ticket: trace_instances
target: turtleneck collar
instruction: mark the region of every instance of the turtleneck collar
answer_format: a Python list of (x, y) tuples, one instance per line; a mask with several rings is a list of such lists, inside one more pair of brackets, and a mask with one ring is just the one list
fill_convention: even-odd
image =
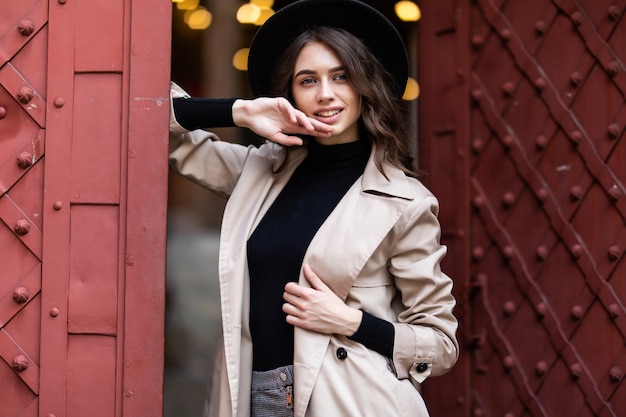
[(330, 145), (322, 145), (313, 139), (309, 139), (307, 146), (308, 152), (305, 163), (313, 165), (322, 166), (326, 168), (342, 168), (357, 163), (361, 163), (368, 160), (371, 150), (371, 145), (370, 141), (364, 139), (346, 143)]

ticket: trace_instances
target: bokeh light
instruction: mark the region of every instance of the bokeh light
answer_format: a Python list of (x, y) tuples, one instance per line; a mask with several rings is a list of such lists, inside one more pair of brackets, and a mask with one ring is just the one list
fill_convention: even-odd
[(239, 7), (236, 17), (238, 22), (245, 24), (252, 24), (260, 18), (261, 12), (261, 8), (254, 4), (248, 3)]
[(402, 99), (406, 101), (411, 101), (416, 99), (419, 97), (420, 91), (419, 85), (416, 80), (410, 77), (409, 77), (407, 81), (407, 84)]
[(254, 25), (259, 26), (263, 25), (267, 19), (269, 19), (275, 12), (273, 9), (269, 8), (261, 8), (260, 11), (261, 11), (260, 15), (258, 19), (254, 21)]
[(396, 14), (401, 20), (406, 21), (418, 21), (421, 17), (421, 12), (418, 6), (414, 2), (410, 1), (400, 1), (395, 4), (394, 10)]
[(176, 5), (179, 10), (193, 10), (197, 8), (200, 0), (182, 0), (184, 1), (180, 1), (176, 2)]
[(186, 11), (184, 18), (185, 22), (191, 29), (198, 30), (203, 30), (209, 27), (212, 22), (212, 14), (203, 7), (201, 6), (193, 10)]
[(234, 54), (233, 59), (233, 66), (238, 70), (243, 71), (247, 71), (247, 64), (248, 60), (249, 48), (243, 48), (241, 49), (240, 49)]
[(274, 4), (274, 0), (250, 0), (249, 2), (257, 6), (262, 9), (265, 8), (271, 8)]

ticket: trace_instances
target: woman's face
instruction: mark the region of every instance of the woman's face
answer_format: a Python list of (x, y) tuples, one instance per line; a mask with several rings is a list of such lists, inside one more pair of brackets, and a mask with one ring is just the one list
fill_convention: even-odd
[(316, 42), (310, 42), (303, 47), (296, 61), (292, 83), (293, 98), (296, 106), (308, 116), (335, 127), (331, 137), (318, 137), (317, 141), (323, 144), (335, 144), (351, 142), (358, 140), (358, 126), (357, 122), (361, 114), (361, 98), (347, 78), (345, 68), (336, 53), (326, 43)]

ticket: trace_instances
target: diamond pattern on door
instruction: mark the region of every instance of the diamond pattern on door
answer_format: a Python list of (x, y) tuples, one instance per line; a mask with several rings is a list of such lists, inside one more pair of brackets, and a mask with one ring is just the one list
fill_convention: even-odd
[(26, 1), (16, 2), (0, 1), (0, 9), (11, 18), (0, 21), (0, 266), (0, 378), (3, 382), (0, 392), (0, 415), (10, 417), (35, 417), (38, 412), (41, 312), (42, 211), (43, 197), (43, 156), (45, 141), (45, 87), (47, 36), (47, 1)]
[(626, 2), (555, 0), (530, 2), (475, 0), (471, 8), (471, 144), (470, 188), (472, 195), (471, 231), (472, 323), (471, 404), (474, 415), (527, 416), (620, 416), (626, 412), (626, 385), (622, 380), (626, 367), (626, 292), (622, 281), (626, 274), (623, 251), (626, 246), (626, 203), (624, 182), (626, 109), (625, 22), (623, 15)]

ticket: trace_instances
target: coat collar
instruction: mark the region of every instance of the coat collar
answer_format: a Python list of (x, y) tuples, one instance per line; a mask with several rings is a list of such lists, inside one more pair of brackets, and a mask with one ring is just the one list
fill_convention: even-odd
[(385, 195), (391, 197), (396, 197), (407, 200), (414, 200), (414, 194), (411, 189), (407, 178), (404, 172), (398, 168), (385, 161), (382, 165), (385, 176), (380, 172), (376, 166), (374, 159), (377, 152), (381, 152), (373, 145), (369, 160), (364, 172), (361, 183), (361, 188), (363, 192)]

